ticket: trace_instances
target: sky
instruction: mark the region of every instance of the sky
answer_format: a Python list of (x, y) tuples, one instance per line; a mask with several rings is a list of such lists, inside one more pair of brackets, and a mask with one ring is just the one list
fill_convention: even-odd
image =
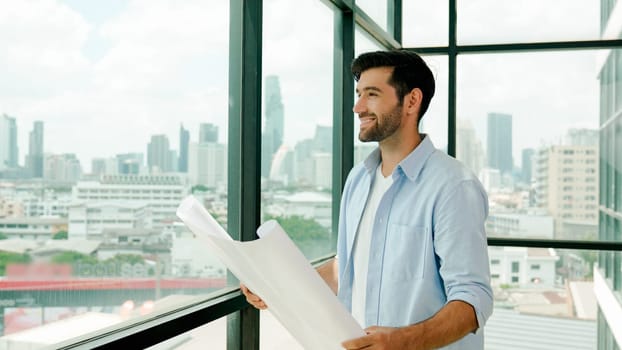
[[(118, 153), (145, 151), (152, 134), (167, 134), (172, 148), (177, 149), (180, 123), (191, 132), (191, 141), (197, 141), (200, 122), (219, 125), (221, 142), (226, 142), (228, 101), (228, 54), (229, 10), (227, 1), (185, 0), (30, 0), (18, 1), (0, 0), (0, 112), (17, 118), (20, 164), (27, 152), (28, 136), (34, 120), (45, 121), (45, 151), (52, 153), (77, 153), (86, 172), (93, 157), (111, 157)], [(556, 142), (568, 127), (597, 127), (598, 113), (597, 53), (593, 51), (463, 55), (458, 57), (458, 118), (470, 119), (485, 146), (486, 116), (490, 111), (511, 114), (514, 119), (514, 151), (516, 164), (522, 148)], [(285, 115), (285, 143), (292, 148), (299, 140), (312, 137), (316, 125), (332, 125), (332, 79), (333, 21), (331, 9), (318, 0), (264, 0), (263, 75), (279, 75)], [(599, 34), (599, 2), (588, 0), (533, 0), (518, 2), (487, 0), (458, 1), (458, 40), (463, 44), (498, 42), (580, 39), (597, 39)], [(404, 46), (438, 46), (447, 44), (447, 2), (414, 0), (404, 2)], [(436, 56), (426, 58), (437, 78), (437, 92), (422, 125), (439, 148), (446, 147), (447, 83), (447, 58)], [(375, 19), (387, 11), (380, 1), (364, 0), (357, 3)], [(357, 53), (376, 48), (357, 33)], [(481, 13), (493, 14), (484, 18)]]

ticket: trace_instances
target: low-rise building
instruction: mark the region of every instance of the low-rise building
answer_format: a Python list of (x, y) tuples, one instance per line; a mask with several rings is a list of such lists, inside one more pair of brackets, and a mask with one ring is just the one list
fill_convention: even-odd
[(105, 175), (98, 181), (80, 181), (73, 188), (73, 200), (80, 202), (94, 202), (135, 203), (149, 205), (153, 218), (153, 228), (163, 228), (170, 220), (176, 218), (176, 209), (183, 198), (189, 194), (189, 187), (186, 177), (179, 175)]
[(0, 219), (0, 232), (9, 238), (40, 240), (46, 240), (51, 239), (54, 235), (60, 231), (67, 231), (68, 222), (66, 218), (25, 217), (19, 218), (6, 218)]
[(513, 247), (489, 247), (489, 254), (492, 280), (492, 284), (497, 286), (504, 285), (527, 287), (553, 287), (556, 283), (556, 276), (555, 263), (559, 258), (553, 249), (539, 248)]
[(72, 238), (80, 238), (96, 240), (101, 240), (104, 229), (121, 229), (148, 228), (152, 227), (152, 219), (151, 210), (147, 204), (139, 204), (139, 203), (98, 201), (91, 203), (78, 203), (69, 207), (69, 228), (68, 235)]

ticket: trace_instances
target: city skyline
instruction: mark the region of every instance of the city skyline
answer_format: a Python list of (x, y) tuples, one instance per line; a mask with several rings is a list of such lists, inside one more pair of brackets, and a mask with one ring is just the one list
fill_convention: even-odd
[[(23, 340), (43, 341), (58, 321), (67, 325), (69, 342), (88, 341), (100, 328), (94, 315), (116, 319), (103, 332), (166, 313), (174, 317), (159, 325), (172, 325), (194, 296), (232, 285), (225, 267), (217, 262), (175, 215), (180, 200), (191, 193), (237, 239), (247, 239), (244, 220), (252, 210), (260, 221), (276, 219), (310, 261), (333, 253), (339, 194), (331, 181), (342, 181), (350, 164), (348, 155), (333, 154), (332, 142), (339, 142), (342, 120), (354, 121), (354, 161), (363, 159), (376, 144), (358, 142), (358, 116), (347, 111), (340, 115), (344, 102), (332, 97), (340, 75), (341, 41), (359, 53), (382, 48), (358, 26), (363, 23), (375, 38), (388, 36), (415, 50), (426, 47), (436, 54), (424, 57), (437, 81), (436, 93), (421, 125), (439, 151), (447, 152), (448, 138), (455, 144), (456, 157), (479, 175), (487, 195), (486, 235), (495, 310), (486, 324), (485, 348), (582, 348), (617, 349), (622, 343), (622, 330), (615, 325), (622, 315), (619, 296), (622, 285), (622, 252), (606, 251), (604, 245), (622, 240), (620, 205), (622, 126), (619, 103), (622, 80), (616, 80), (622, 52), (600, 39), (618, 39), (622, 2), (575, 0), (404, 2), (400, 12), (391, 1), (357, 0), (348, 5), (338, 1), (266, 0), (258, 10), (260, 26), (252, 37), (263, 44), (257, 59), (246, 62), (258, 73), (251, 86), (234, 72), (230, 90), (228, 69), (235, 66), (237, 57), (229, 57), (228, 38), (240, 44), (229, 25), (229, 6), (236, 11), (234, 20), (246, 19), (235, 2), (148, 0), (40, 0), (0, 4), (0, 168), (0, 276), (10, 286), (0, 311), (0, 343), (11, 343), (26, 328), (34, 332)], [(70, 280), (119, 276), (132, 283), (148, 280), (149, 284), (111, 290), (77, 290), (66, 283), (56, 290), (45, 291), (57, 281), (43, 278), (51, 266), (63, 267)], [(249, 123), (263, 140), (247, 158), (247, 139), (237, 137), (228, 157), (229, 111), (239, 96), (243, 87), (243, 102), (255, 101), (258, 121), (241, 108), (242, 115), (232, 116), (232, 131)], [(159, 345), (184, 346), (232, 342), (222, 327), (200, 340), (197, 332), (172, 328), (175, 338)], [(488, 122), (492, 113), (510, 116), (510, 132), (494, 132)], [(258, 166), (271, 170), (258, 187), (243, 186)], [(242, 187), (228, 179), (227, 171), (241, 165)], [(262, 339), (272, 338), (270, 323), (263, 322), (250, 331), (260, 331)], [(217, 284), (192, 289), (182, 281), (218, 280)], [(496, 246), (505, 239), (535, 244), (541, 247)], [(349, 15), (355, 14), (354, 40), (332, 28), (350, 31)], [(25, 166), (14, 172), (2, 172), (2, 162)], [(42, 178), (25, 179), (36, 171), (34, 163), (43, 164)], [(156, 328), (147, 326), (145, 340), (155, 342)], [(384, 31), (356, 14), (361, 9)], [(274, 98), (275, 85), (266, 80), (276, 77), (279, 98)], [(568, 240), (574, 241), (574, 249), (561, 249)], [(173, 281), (177, 296), (168, 299), (171, 285)], [(215, 306), (237, 311), (220, 300)], [(388, 25), (403, 23), (402, 33)], [(392, 10), (401, 17), (390, 20)], [(82, 336), (84, 326), (92, 333)]]
[[(168, 4), (155, 1), (147, 3), (136, 1), (110, 1), (104, 6), (72, 0), (61, 1), (43, 0), (38, 3), (15, 3), (4, 11), (0, 25), (10, 28), (24, 28), (19, 35), (6, 38), (5, 55), (0, 55), (0, 72), (5, 79), (0, 83), (0, 112), (16, 118), (19, 135), (20, 163), (27, 146), (25, 131), (35, 119), (46, 122), (46, 151), (58, 154), (74, 152), (84, 165), (94, 157), (106, 157), (125, 152), (145, 152), (144, 145), (152, 134), (167, 134), (172, 145), (178, 145), (177, 127), (182, 122), (194, 136), (200, 123), (214, 123), (222, 130), (228, 130), (228, 37), (206, 34), (219, 32), (228, 27), (228, 7), (214, 4), (206, 11), (204, 2), (196, 1)], [(596, 50), (566, 53), (460, 55), (458, 62), (458, 117), (471, 119), (482, 142), (486, 112), (497, 111), (512, 114), (517, 121), (515, 129), (516, 149), (532, 148), (561, 135), (551, 135), (551, 131), (576, 126), (596, 127), (598, 112), (597, 84), (594, 63)], [(286, 132), (284, 143), (291, 146), (298, 140), (310, 138), (315, 125), (332, 125), (332, 49), (330, 28), (334, 25), (331, 10), (320, 3), (306, 2), (295, 4), (280, 0), (266, 2), (264, 10), (264, 52), (278, 53), (284, 47), (301, 48), (288, 51), (288, 55), (270, 55), (264, 59), (263, 75), (279, 75), (284, 108), (289, 114), (284, 121)], [(439, 88), (422, 123), (439, 149), (445, 149), (447, 115), (445, 78), (447, 61), (445, 57), (432, 56), (424, 58), (433, 65)], [(598, 16), (594, 17), (592, 6), (580, 1), (556, 2), (570, 18), (596, 18), (572, 24), (571, 30), (598, 35)], [(307, 19), (284, 18), (277, 9), (308, 14)], [(464, 11), (475, 11), (487, 2), (471, 1)], [(305, 24), (326, 29), (325, 36), (306, 29)], [(48, 7), (53, 16), (43, 16), (37, 5)], [(551, 15), (551, 23), (563, 23), (563, 17)], [(532, 73), (545, 70), (552, 78)], [(484, 34), (476, 28), (472, 28), (472, 36)], [(549, 127), (533, 128), (534, 123), (544, 123)], [(286, 25), (293, 30), (282, 32), (280, 25)], [(586, 85), (587, 79), (594, 81), (594, 89)], [(496, 11), (503, 11), (503, 5), (495, 4)], [(226, 142), (226, 132), (221, 132), (222, 142)], [(315, 102), (309, 105), (309, 94)]]
[[(119, 153), (111, 154), (94, 154), (92, 158), (77, 157), (80, 162), (84, 173), (93, 173), (92, 162), (96, 160), (112, 158), (125, 154), (143, 154), (145, 157), (145, 163), (140, 165), (148, 165), (148, 161), (149, 145), (152, 141), (153, 137), (158, 135), (165, 136), (168, 142), (168, 149), (175, 153), (169, 164), (168, 171), (172, 171), (171, 169), (179, 170), (180, 158), (181, 152), (179, 140), (179, 136), (188, 134), (186, 142), (199, 142), (202, 132), (207, 133), (211, 133), (208, 140), (220, 140), (217, 128), (214, 124), (208, 123), (198, 123), (194, 136), (181, 122), (176, 132), (148, 135), (141, 150), (121, 149)], [(561, 130), (559, 135), (546, 144), (543, 140), (540, 144), (524, 148), (513, 147), (513, 154), (520, 154), (519, 158), (513, 157), (512, 165), (516, 168), (522, 169), (523, 151), (531, 149), (538, 149), (544, 147), (555, 145), (562, 145), (567, 144), (568, 132), (575, 130), (583, 130), (588, 129), (597, 132), (597, 129), (569, 127)], [(27, 159), (28, 157), (28, 152), (21, 152), (21, 148), (17, 163), (20, 168), (28, 169)], [(479, 142), (483, 143), (487, 138), (482, 136), (488, 133), (487, 128), (483, 131), (473, 129), (474, 133), (470, 136)], [(78, 148), (61, 153), (50, 151), (44, 147), (44, 155), (75, 155), (79, 154)], [(20, 140), (20, 134), (29, 134), (28, 140), (32, 136), (33, 130), (28, 130), (22, 133), (17, 127), (17, 139)], [(305, 140), (299, 140), (295, 144), (286, 146), (292, 148), (299, 142)], [(328, 126), (318, 125), (315, 127), (332, 127)], [(487, 153), (488, 146), (482, 150)], [(214, 129), (207, 131), (207, 126)], [(177, 139), (170, 136), (179, 135)], [(486, 115), (495, 114), (494, 111)], [(175, 160), (177, 160), (176, 164), (171, 163)], [(46, 129), (48, 125), (44, 123)], [(314, 133), (317, 128), (313, 128)], [(458, 132), (457, 137), (461, 137)], [(313, 135), (308, 138), (313, 139)], [(47, 135), (44, 139), (48, 139)]]

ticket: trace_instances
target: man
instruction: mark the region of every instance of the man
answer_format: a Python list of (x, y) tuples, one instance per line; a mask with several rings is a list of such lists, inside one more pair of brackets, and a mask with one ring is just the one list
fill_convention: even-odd
[[(341, 201), (337, 258), (319, 267), (318, 271), (358, 322), (366, 328), (367, 336), (346, 341), (342, 345), (346, 349), (483, 349), (483, 325), (492, 312), (492, 297), (484, 223), (488, 213), (486, 194), (476, 177), (456, 160), (435, 149), (429, 137), (418, 132), (419, 122), (429, 106), (435, 87), (433, 75), (421, 57), (409, 51), (390, 51), (361, 54), (352, 64), (358, 98), (353, 110), (360, 119), (359, 139), (366, 142), (377, 141), (380, 145), (363, 163), (354, 167), (348, 176)], [(250, 303), (259, 308), (267, 307), (262, 300), (242, 285), (242, 290)]]

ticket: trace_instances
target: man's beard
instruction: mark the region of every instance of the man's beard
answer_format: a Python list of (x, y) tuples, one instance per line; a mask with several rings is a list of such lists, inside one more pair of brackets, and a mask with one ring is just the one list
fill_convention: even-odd
[[(379, 142), (394, 134), (399, 128), (401, 124), (402, 107), (398, 105), (389, 113), (381, 115), (380, 117), (376, 116), (376, 121), (375, 125), (370, 126), (365, 130), (359, 130), (359, 140), (363, 142)], [(369, 114), (367, 115), (374, 116), (374, 114)]]

